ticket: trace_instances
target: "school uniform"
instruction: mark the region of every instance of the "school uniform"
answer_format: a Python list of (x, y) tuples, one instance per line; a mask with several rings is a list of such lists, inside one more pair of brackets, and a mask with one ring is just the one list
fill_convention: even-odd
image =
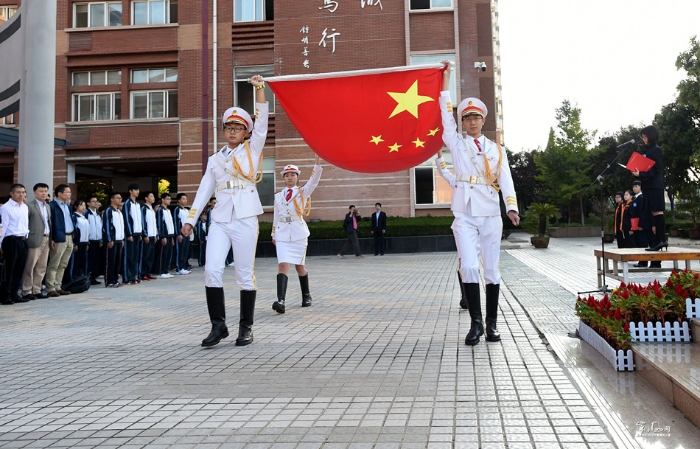
[(71, 258), (70, 269), (72, 279), (88, 274), (88, 263), (89, 233), (89, 224), (88, 220), (84, 215), (77, 212), (73, 212), (72, 217), (75, 231), (74, 232), (74, 252), (72, 258)]
[[(119, 287), (119, 269), (121, 264), (123, 251), (123, 244), (125, 237), (125, 229), (124, 218), (121, 212), (110, 206), (105, 211), (103, 219), (103, 243), (106, 247), (105, 276), (105, 287)], [(114, 243), (110, 249), (109, 246), (110, 242)]]
[[(314, 165), (309, 181), (302, 187), (285, 188), (274, 195), (274, 209), (272, 231), (272, 238), (275, 242), (278, 263), (287, 263), (297, 265), (304, 265), (306, 252), (310, 233), (304, 217), (310, 211), (311, 203), (311, 195), (318, 185), (323, 170), (320, 165)], [(277, 301), (273, 303), (272, 308), (279, 313), (285, 313), (285, 301), (288, 278), (286, 274), (280, 273), (277, 276)], [(312, 299), (310, 295), (308, 273), (304, 276), (299, 276), (302, 293), (302, 307), (310, 307)], [(295, 165), (288, 165), (281, 171), (282, 177), (286, 173), (301, 173)]]
[[(158, 236), (160, 241), (156, 246), (156, 255), (154, 264), (156, 267), (156, 273), (164, 277), (171, 277), (168, 272), (175, 239), (175, 229), (171, 211), (166, 207), (160, 206), (156, 214), (156, 221), (158, 225)], [(162, 243), (165, 239), (165, 244)]]
[(141, 262), (141, 239), (143, 232), (143, 218), (140, 204), (129, 197), (124, 203), (122, 210), (125, 226), (124, 259), (124, 282), (129, 284), (141, 282), (140, 264)]
[(153, 263), (155, 258), (155, 250), (158, 239), (158, 229), (155, 211), (151, 205), (145, 204), (141, 207), (143, 233), (141, 243), (141, 251), (142, 257), (139, 272), (142, 280), (146, 280), (155, 279), (155, 276), (151, 276)]
[(182, 241), (176, 241), (175, 251), (176, 251), (174, 259), (175, 263), (175, 267), (179, 274), (183, 274), (183, 272), (188, 270), (191, 243), (190, 238), (182, 235), (181, 230), (189, 213), (187, 209), (178, 205), (174, 212), (175, 228), (177, 237), (182, 237)]
[(89, 208), (85, 212), (89, 225), (89, 234), (88, 239), (89, 245), (87, 257), (88, 261), (88, 272), (90, 275), (91, 285), (97, 285), (101, 283), (95, 279), (100, 275), (100, 266), (104, 258), (103, 255), (104, 250), (102, 243), (102, 230), (103, 226), (102, 217), (97, 210), (93, 210)]
[(198, 248), (198, 266), (200, 267), (205, 266), (206, 262), (206, 256), (207, 234), (207, 221), (198, 220), (195, 229), (197, 237), (199, 243)]

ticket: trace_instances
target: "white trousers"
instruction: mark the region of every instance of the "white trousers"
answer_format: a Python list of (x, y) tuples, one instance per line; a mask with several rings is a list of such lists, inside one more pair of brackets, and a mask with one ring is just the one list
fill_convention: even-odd
[(257, 216), (240, 219), (234, 219), (228, 223), (212, 222), (207, 237), (205, 273), (205, 287), (223, 287), (223, 277), (225, 262), (228, 252), (232, 247), (235, 263), (236, 282), (241, 290), (256, 290), (256, 282), (254, 274), (254, 264), (259, 230)]
[(501, 216), (473, 217), (467, 213), (454, 212), (455, 219), (451, 227), (454, 235), (458, 253), (461, 263), (459, 268), (463, 283), (479, 283), (479, 264), (480, 258), (483, 266), (483, 275), (486, 284), (500, 284), (500, 275), (498, 266), (503, 223)]

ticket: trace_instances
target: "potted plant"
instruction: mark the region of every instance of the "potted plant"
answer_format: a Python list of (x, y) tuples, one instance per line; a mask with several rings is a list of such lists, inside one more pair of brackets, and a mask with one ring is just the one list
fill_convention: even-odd
[(531, 232), (536, 229), (536, 234), (531, 237), (531, 243), (537, 248), (547, 248), (549, 243), (549, 236), (547, 233), (548, 222), (550, 218), (558, 218), (561, 216), (557, 207), (548, 203), (532, 203), (524, 213), (524, 226)]

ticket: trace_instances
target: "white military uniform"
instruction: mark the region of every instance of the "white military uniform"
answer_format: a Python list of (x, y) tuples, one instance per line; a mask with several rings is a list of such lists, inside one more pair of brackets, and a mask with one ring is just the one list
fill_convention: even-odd
[[(442, 91), (440, 101), (443, 129), (443, 141), (452, 154), (454, 175), (447, 169), (443, 158), (437, 158), (436, 163), (439, 173), (453, 189), (451, 209), (455, 217), (452, 227), (459, 256), (461, 261), (460, 272), (463, 283), (479, 283), (479, 246), (483, 265), (485, 284), (500, 284), (498, 265), (503, 223), (501, 216), (498, 190), (492, 183), (499, 187), (504, 199), (507, 211), (518, 211), (515, 191), (505, 151), (499, 145), (482, 135), (478, 139), (482, 151), (479, 150), (473, 138), (465, 138), (457, 132), (457, 125), (454, 119), (449, 91)], [(487, 163), (491, 176), (486, 171)]]
[[(257, 119), (249, 140), (232, 149), (226, 146), (211, 156), (185, 223), (195, 226), (202, 209), (216, 192), (217, 203), (211, 214), (211, 224), (207, 239), (205, 274), (205, 287), (223, 287), (223, 276), (225, 261), (230, 247), (234, 252), (236, 280), (241, 290), (256, 290), (254, 271), (254, 263), (259, 229), (257, 215), (263, 214), (263, 210), (254, 180), (248, 178), (257, 174), (267, 134), (268, 122), (268, 103), (256, 103)], [(234, 159), (240, 168), (240, 172), (234, 168)]]
[(290, 200), (286, 200), (288, 188), (284, 188), (281, 192), (276, 193), (274, 197), (274, 216), (271, 236), (275, 240), (278, 263), (289, 263), (297, 265), (304, 265), (309, 233), (305, 219), (301, 215), (309, 201), (311, 195), (319, 183), (323, 168), (315, 164), (309, 181), (302, 187), (293, 186)]

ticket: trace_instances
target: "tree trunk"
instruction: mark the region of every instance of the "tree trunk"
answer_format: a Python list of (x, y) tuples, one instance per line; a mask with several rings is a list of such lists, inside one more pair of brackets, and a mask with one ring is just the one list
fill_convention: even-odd
[(579, 200), (581, 215), (581, 222), (582, 226), (585, 226), (585, 215), (583, 205), (583, 197), (580, 197)]

